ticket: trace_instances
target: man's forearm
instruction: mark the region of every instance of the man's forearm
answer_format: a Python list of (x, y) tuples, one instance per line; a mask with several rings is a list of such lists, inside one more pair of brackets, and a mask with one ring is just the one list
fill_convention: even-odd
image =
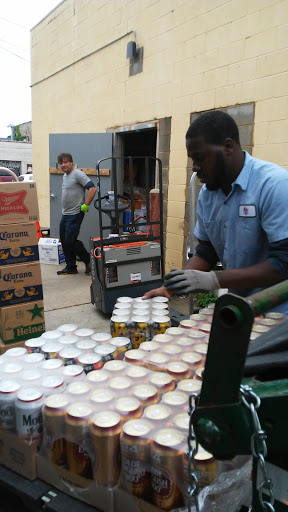
[[(165, 286), (170, 293), (177, 293), (184, 294), (202, 291), (212, 291), (221, 288), (226, 288), (230, 289), (237, 288), (243, 289), (248, 288), (265, 288), (273, 285), (283, 280), (283, 276), (276, 270), (268, 260), (250, 267), (239, 269), (235, 269), (220, 271), (203, 271), (204, 265), (196, 256), (197, 260), (190, 261), (190, 267), (183, 270), (174, 270), (165, 276)], [(196, 264), (199, 267), (196, 269)]]
[(212, 267), (208, 262), (201, 258), (195, 255), (193, 257), (189, 259), (189, 260), (184, 268), (185, 270), (188, 269), (203, 271), (209, 271), (213, 268)]
[(221, 288), (255, 288), (259, 287), (263, 288), (268, 287), (280, 282), (284, 279), (277, 270), (272, 266), (268, 260), (246, 268), (217, 271), (217, 277)]
[(85, 204), (88, 206), (90, 205), (94, 198), (96, 193), (96, 187), (92, 187), (88, 189), (87, 195), (85, 200)]

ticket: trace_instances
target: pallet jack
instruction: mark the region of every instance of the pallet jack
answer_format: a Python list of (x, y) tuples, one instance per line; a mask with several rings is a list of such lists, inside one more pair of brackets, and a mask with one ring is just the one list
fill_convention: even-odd
[[(162, 164), (160, 159), (146, 156), (144, 157), (127, 157), (123, 159), (112, 157), (99, 160), (96, 166), (97, 197), (94, 203), (99, 215), (100, 238), (90, 238), (90, 254), (92, 283), (90, 287), (91, 301), (98, 309), (105, 313), (111, 313), (118, 297), (127, 295), (133, 297), (142, 296), (148, 291), (163, 285), (163, 205), (162, 182)], [(135, 218), (134, 177), (135, 162), (140, 163), (144, 169), (145, 191), (145, 200), (147, 215), (146, 220), (142, 217)], [(152, 167), (157, 168), (159, 188), (159, 209), (157, 218), (151, 210), (149, 171)], [(101, 197), (100, 165), (107, 160), (112, 162), (112, 176), (113, 190)], [(121, 186), (117, 171), (123, 162), (127, 162), (128, 176), (128, 196), (117, 193)], [(122, 217), (123, 211), (131, 209), (131, 222), (123, 222)], [(103, 214), (109, 216), (110, 224), (103, 223)], [(140, 231), (147, 226), (147, 232)], [(129, 231), (127, 233), (123, 232), (123, 228)]]
[[(287, 440), (288, 414), (286, 409), (288, 401), (288, 320), (258, 338), (249, 345), (251, 331), (254, 318), (288, 299), (288, 280), (249, 297), (244, 298), (228, 293), (218, 298), (215, 307), (201, 392), (199, 397), (190, 397), (190, 418), (189, 441), (197, 441), (218, 460), (231, 459), (237, 455), (253, 455), (252, 487), (252, 512), (268, 511), (288, 512), (288, 444)], [(197, 486), (193, 469), (195, 452), (193, 447), (190, 452), (190, 500), (197, 495)]]

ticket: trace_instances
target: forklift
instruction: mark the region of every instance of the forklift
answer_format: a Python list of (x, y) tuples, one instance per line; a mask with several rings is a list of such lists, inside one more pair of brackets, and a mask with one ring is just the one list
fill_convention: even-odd
[[(90, 239), (91, 283), (90, 289), (91, 301), (96, 307), (104, 313), (111, 313), (118, 297), (127, 295), (131, 297), (143, 296), (146, 292), (163, 284), (163, 204), (162, 181), (162, 164), (160, 159), (150, 156), (118, 158), (114, 157), (98, 160), (96, 167), (97, 174), (96, 178), (97, 196), (94, 205), (99, 215), (99, 237)], [(144, 181), (144, 193), (145, 215), (137, 215), (134, 180), (135, 168), (141, 168)], [(102, 196), (100, 169), (101, 164), (108, 160), (112, 162), (112, 183), (113, 189)], [(127, 180), (126, 195), (118, 193), (123, 185), (123, 166), (127, 171)], [(151, 168), (157, 177), (158, 189), (151, 191)], [(153, 198), (157, 204), (156, 208), (152, 206)], [(125, 211), (130, 213), (129, 218), (124, 216)], [(105, 222), (105, 215), (110, 219)]]

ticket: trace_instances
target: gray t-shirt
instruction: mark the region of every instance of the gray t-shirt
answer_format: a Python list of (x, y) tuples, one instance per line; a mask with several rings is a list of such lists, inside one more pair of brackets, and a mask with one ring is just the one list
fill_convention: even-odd
[(91, 179), (82, 171), (78, 169), (74, 169), (68, 174), (63, 174), (62, 193), (62, 215), (73, 215), (79, 213), (81, 210), (81, 206), (85, 201), (85, 186)]

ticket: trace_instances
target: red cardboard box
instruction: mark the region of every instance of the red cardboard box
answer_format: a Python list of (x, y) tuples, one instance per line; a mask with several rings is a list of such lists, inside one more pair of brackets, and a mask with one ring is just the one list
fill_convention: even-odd
[(27, 182), (12, 182), (8, 183), (1, 183), (0, 192), (0, 225), (38, 221), (39, 219), (39, 212), (38, 205), (36, 184)]

